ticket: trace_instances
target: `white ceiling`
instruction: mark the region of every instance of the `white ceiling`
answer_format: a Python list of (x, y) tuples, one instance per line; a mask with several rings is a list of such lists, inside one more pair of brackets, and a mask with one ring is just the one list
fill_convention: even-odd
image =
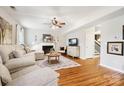
[(64, 30), (66, 32), (70, 31), (74, 29), (91, 21), (97, 20), (96, 19), (106, 15), (123, 7), (116, 7), (112, 6), (111, 7), (99, 6), (16, 6), (16, 8), (17, 9), (13, 10), (9, 7), (2, 7), (14, 18), (24, 27), (28, 29), (44, 29), (42, 28), (50, 29), (50, 25), (47, 23), (51, 23), (50, 22), (53, 17), (57, 17), (60, 20), (66, 22), (66, 25), (61, 29), (58, 30)]

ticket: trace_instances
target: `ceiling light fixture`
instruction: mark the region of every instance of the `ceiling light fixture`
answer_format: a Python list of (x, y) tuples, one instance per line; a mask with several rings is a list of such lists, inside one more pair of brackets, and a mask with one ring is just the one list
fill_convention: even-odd
[(52, 20), (52, 29), (56, 29), (61, 28), (67, 23), (63, 22), (62, 22), (56, 19), (56, 18), (55, 16)]

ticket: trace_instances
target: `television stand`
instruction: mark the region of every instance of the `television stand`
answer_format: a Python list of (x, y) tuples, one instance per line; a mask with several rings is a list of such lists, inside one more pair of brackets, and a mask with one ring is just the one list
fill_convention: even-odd
[(78, 46), (67, 46), (67, 55), (69, 55), (73, 57), (80, 57), (80, 47)]

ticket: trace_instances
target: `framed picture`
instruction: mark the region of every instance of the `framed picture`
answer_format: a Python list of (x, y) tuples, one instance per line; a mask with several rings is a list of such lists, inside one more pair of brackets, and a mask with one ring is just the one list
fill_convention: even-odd
[(53, 36), (50, 34), (43, 34), (43, 42), (52, 43), (53, 41)]
[(1, 17), (0, 18), (0, 45), (12, 44), (12, 25), (10, 24), (5, 20)]
[(124, 41), (124, 24), (123, 27), (122, 34), (122, 38)]
[(123, 55), (124, 54), (123, 50), (124, 46), (124, 42), (107, 42), (107, 53), (110, 54), (119, 55)]

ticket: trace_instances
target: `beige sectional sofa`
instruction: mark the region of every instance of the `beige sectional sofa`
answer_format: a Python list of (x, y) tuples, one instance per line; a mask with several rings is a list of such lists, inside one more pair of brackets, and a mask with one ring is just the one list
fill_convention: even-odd
[[(0, 48), (0, 55), (2, 58), (3, 64), (6, 65), (11, 73), (19, 70), (24, 68), (28, 66), (34, 65), (35, 64), (34, 60), (35, 62), (34, 54), (33, 53), (25, 54), (27, 53), (23, 54), (21, 53), (24, 52), (23, 48), (19, 45), (1, 45)], [(12, 59), (9, 58), (9, 54), (13, 51), (15, 51), (18, 50), (20, 51), (20, 55), (22, 55), (18, 58)]]
[[(24, 54), (20, 57), (18, 58), (10, 59), (8, 55), (14, 50), (21, 50), (22, 53), (23, 49), (23, 48), (17, 45), (2, 45), (4, 46), (0, 46), (0, 57), (1, 55), (0, 62), (1, 69), (2, 68), (0, 72), (0, 83), (1, 85), (12, 86), (44, 86), (48, 85), (46, 86), (55, 85), (53, 86), (58, 85), (58, 80), (59, 74), (50, 68), (47, 67), (43, 68), (42, 68), (35, 64), (36, 63), (35, 60), (35, 52), (27, 53), (29, 54)], [(6, 82), (4, 82), (4, 80), (9, 80)], [(40, 52), (42, 52), (41, 50)], [(2, 61), (1, 59), (2, 57)], [(2, 80), (2, 84), (1, 82)]]
[[(0, 45), (0, 55), (2, 58), (3, 64), (8, 68), (11, 73), (15, 72), (24, 68), (28, 66), (34, 65), (35, 63), (35, 53), (38, 52), (43, 53), (43, 51), (41, 50), (32, 52), (26, 53), (23, 47), (24, 46), (18, 45)], [(12, 51), (16, 51), (19, 53), (16, 53), (16, 56), (19, 58), (16, 58), (10, 59), (9, 56)]]

